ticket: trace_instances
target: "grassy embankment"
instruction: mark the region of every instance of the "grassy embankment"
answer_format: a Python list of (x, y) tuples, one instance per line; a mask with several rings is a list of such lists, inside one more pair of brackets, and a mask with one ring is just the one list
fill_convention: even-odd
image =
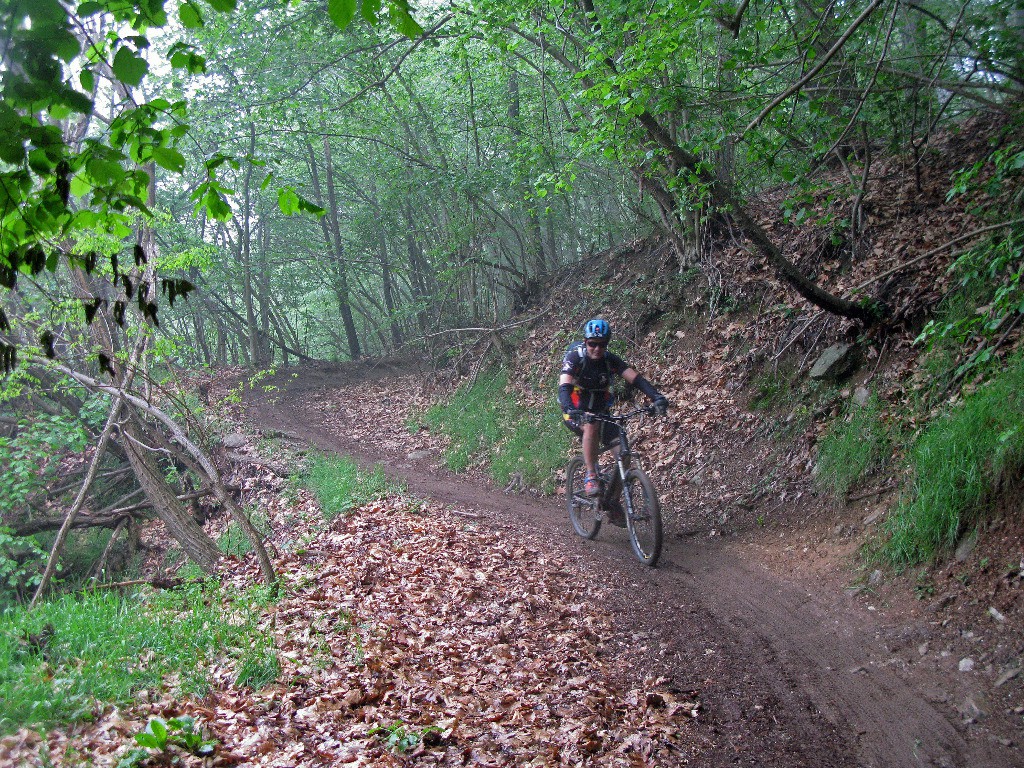
[(861, 407), (850, 403), (841, 417), (834, 422), (819, 443), (816, 484), (840, 499), (857, 483), (878, 469), (906, 478), (897, 501), (883, 525), (880, 538), (869, 547), (871, 557), (900, 569), (949, 555), (963, 535), (988, 521), (994, 501), (1005, 480), (1016, 475), (1024, 462), (1024, 358), (1017, 356), (957, 403), (944, 407), (913, 437), (902, 457), (890, 461), (891, 446), (900, 444), (909, 427), (908, 415), (896, 413), (884, 418), (882, 405), (874, 397)]
[(502, 369), (482, 372), (474, 381), (462, 385), (449, 400), (429, 408), (424, 418), (431, 430), (445, 434), (452, 441), (445, 457), (447, 466), (454, 471), (463, 471), (473, 464), (485, 465), (498, 486), (507, 486), (517, 474), (524, 485), (550, 494), (555, 488), (555, 471), (565, 465), (571, 436), (561, 423), (561, 415), (554, 400), (539, 413), (524, 408), (509, 387), (506, 373)]

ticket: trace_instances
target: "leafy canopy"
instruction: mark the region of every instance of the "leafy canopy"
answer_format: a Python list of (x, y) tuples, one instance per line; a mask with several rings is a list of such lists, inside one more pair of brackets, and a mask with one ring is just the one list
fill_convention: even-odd
[[(5, 62), (0, 91), (0, 286), (13, 290), (20, 274), (33, 275), (56, 269), (61, 256), (90, 273), (97, 265), (97, 254), (81, 253), (76, 244), (81, 235), (101, 229), (126, 239), (132, 232), (128, 215), (135, 210), (148, 214), (148, 189), (157, 167), (175, 175), (184, 172), (186, 161), (179, 145), (188, 133), (187, 102), (145, 97), (139, 88), (155, 66), (156, 53), (151, 46), (152, 32), (179, 24), (187, 30), (203, 26), (209, 13), (233, 13), (238, 0), (183, 0), (175, 6), (165, 0), (88, 0), (72, 8), (57, 0), (5, 0), (0, 5), (0, 23), (6, 34)], [(362, 18), (373, 24), (385, 21), (407, 37), (422, 33), (405, 0), (328, 0), (329, 16), (340, 29), (351, 23), (359, 7)], [(227, 198), (232, 191), (217, 181), (217, 169), (232, 159), (219, 155), (205, 160), (205, 179), (193, 189), (192, 200), (211, 217), (224, 221), (232, 214)], [(167, 65), (191, 76), (205, 71), (206, 62), (193, 46), (178, 40), (166, 49)], [(287, 191), (282, 194), (282, 207), (301, 211), (309, 208)], [(4, 367), (12, 367), (14, 347), (3, 339)], [(101, 110), (114, 116), (107, 125), (93, 119)], [(10, 333), (8, 319), (0, 312), (0, 332)]]

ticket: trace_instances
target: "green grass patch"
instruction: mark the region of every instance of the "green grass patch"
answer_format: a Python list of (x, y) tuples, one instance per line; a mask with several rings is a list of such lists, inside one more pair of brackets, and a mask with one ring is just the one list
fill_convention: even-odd
[(526, 486), (549, 492), (554, 491), (554, 471), (564, 464), (570, 443), (570, 434), (561, 424), (561, 414), (553, 403), (541, 413), (531, 412), (521, 407), (513, 393), (508, 391), (507, 375), (500, 369), (480, 374), (476, 380), (459, 388), (448, 402), (436, 405), (426, 411), (425, 420), (432, 431), (445, 434), (452, 442), (445, 455), (446, 465), (455, 472), (463, 471), (474, 463), (486, 463), (496, 484), (507, 485), (517, 473)]
[(880, 422), (881, 409), (877, 398), (873, 396), (862, 406), (849, 402), (844, 410), (844, 415), (834, 422), (819, 443), (815, 484), (820, 488), (828, 491), (838, 499), (843, 499), (854, 484), (882, 462), (889, 454), (889, 436), (886, 427)]
[[(103, 590), (49, 600), (31, 612), (22, 607), (10, 607), (0, 614), (0, 735), (25, 727), (42, 728), (89, 719), (101, 705), (129, 703), (138, 690), (159, 688), (172, 678), (180, 694), (205, 694), (210, 665), (225, 658), (232, 658), (241, 671), (253, 648), (260, 648), (261, 659), (273, 654), (273, 640), (260, 632), (257, 622), (269, 597), (264, 586), (239, 591), (222, 587), (213, 580), (188, 582), (183, 588), (161, 592), (144, 592), (128, 595)], [(269, 673), (264, 670), (258, 681), (264, 681)]]
[(400, 485), (389, 480), (382, 465), (377, 465), (370, 473), (360, 469), (356, 461), (348, 457), (320, 455), (314, 458), (306, 474), (305, 480), (308, 486), (317, 496), (326, 521), (330, 521), (363, 505), (392, 493), (400, 493), (404, 490)]
[(252, 545), (248, 537), (245, 532), (237, 522), (232, 521), (217, 540), (218, 549), (225, 554), (238, 557), (242, 557), (252, 551)]
[(474, 381), (459, 388), (448, 402), (432, 406), (425, 415), (426, 422), (432, 431), (445, 434), (452, 443), (444, 455), (448, 469), (458, 472), (466, 470), (472, 461), (485, 455), (503, 436), (502, 422), (508, 421), (512, 414), (513, 409), (508, 401), (510, 396), (506, 391), (507, 379), (504, 373), (481, 373)]
[(781, 372), (775, 371), (769, 371), (756, 377), (751, 384), (752, 392), (749, 403), (750, 409), (758, 411), (773, 411), (792, 406), (796, 400), (797, 396), (788, 377)]
[(498, 485), (506, 486), (517, 473), (526, 487), (536, 488), (544, 493), (553, 493), (555, 489), (555, 471), (566, 464), (567, 451), (570, 446), (571, 438), (569, 431), (563, 426), (561, 412), (557, 407), (552, 407), (540, 415), (523, 414), (524, 418), (509, 425), (512, 430), (490, 451), (490, 469), (492, 477)]
[(1004, 474), (1019, 468), (1024, 457), (1024, 358), (1017, 357), (1001, 372), (957, 406), (935, 420), (919, 436), (910, 453), (912, 484), (885, 525), (886, 538), (879, 550), (880, 557), (898, 567), (924, 562), (951, 550), (964, 532), (977, 525), (984, 517), (987, 505)]
[(236, 684), (256, 690), (260, 690), (276, 680), (280, 674), (281, 669), (279, 659), (273, 641), (268, 638), (261, 638), (246, 651), (239, 662), (236, 678)]

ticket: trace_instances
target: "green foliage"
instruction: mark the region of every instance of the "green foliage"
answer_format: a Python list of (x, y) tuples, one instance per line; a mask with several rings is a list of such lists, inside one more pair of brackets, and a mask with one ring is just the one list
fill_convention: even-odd
[[(400, 33), (409, 38), (414, 38), (424, 33), (423, 29), (413, 17), (411, 5), (408, 0), (364, 0), (328, 0), (328, 14), (334, 25), (340, 29), (345, 29), (355, 17), (358, 7), (363, 18), (373, 26), (384, 20)], [(382, 6), (386, 6), (386, 15), (382, 13)]]
[(992, 240), (968, 251), (957, 259), (949, 268), (958, 278), (958, 290), (944, 300), (935, 318), (929, 321), (916, 341), (927, 344), (929, 348), (960, 352), (971, 342), (984, 344), (978, 352), (963, 360), (959, 360), (950, 373), (958, 379), (974, 371), (983, 371), (994, 359), (995, 350), (992, 343), (1011, 319), (1024, 312), (1024, 230), (1013, 230), (1005, 237)]
[(1019, 468), (1024, 457), (1024, 358), (1016, 357), (1003, 371), (928, 426), (917, 439), (910, 453), (912, 486), (887, 521), (880, 556), (894, 565), (907, 566), (931, 559), (951, 550), (965, 531), (978, 524), (984, 517), (985, 507), (1004, 475)]
[(16, 536), (10, 528), (0, 526), (0, 608), (25, 596), (27, 592), (39, 584), (48, 554), (37, 542), (33, 536), (24, 537)]
[(382, 465), (377, 464), (371, 472), (362, 471), (354, 459), (347, 457), (318, 455), (313, 460), (305, 478), (307, 484), (318, 498), (325, 520), (330, 521), (367, 503), (401, 491), (401, 487), (388, 479)]
[[(93, 0), (81, 3), (63, 3), (58, 0), (10, 0), (0, 5), (0, 25), (5, 31), (5, 74), (0, 90), (0, 284), (11, 291), (29, 275), (34, 285), (65, 265), (125, 278), (129, 303), (132, 299), (134, 277), (118, 274), (117, 252), (99, 252), (81, 244), (99, 230), (116, 236), (141, 264), (153, 255), (134, 243), (133, 216), (153, 214), (149, 197), (151, 181), (184, 174), (190, 165), (199, 172), (179, 185), (204, 218), (227, 222), (234, 214), (228, 199), (236, 193), (223, 178), (241, 166), (238, 159), (217, 149), (190, 159), (187, 155), (195, 141), (182, 79), (206, 73), (207, 62), (190, 40), (208, 25), (219, 24), (218, 14), (242, 15), (235, 0), (189, 0), (174, 4), (164, 0)], [(390, 27), (411, 39), (423, 34), (407, 0), (329, 0), (329, 15), (340, 28), (348, 26), (358, 7), (366, 23)], [(288, 185), (282, 192), (281, 209), (287, 212), (322, 212)], [(0, 346), (0, 367), (5, 372), (17, 366), (17, 346), (8, 335)], [(161, 281), (170, 305), (193, 285), (181, 278)], [(138, 291), (139, 311), (156, 326), (157, 304)], [(9, 330), (7, 316), (0, 312), (0, 330)], [(95, 119), (97, 104), (104, 108), (103, 119)], [(246, 155), (250, 167), (263, 162)], [(187, 29), (190, 42), (178, 38)]]
[(408, 728), (401, 722), (397, 722), (389, 726), (374, 726), (369, 729), (368, 735), (374, 736), (382, 742), (388, 749), (397, 754), (403, 754), (414, 748), (433, 734), (441, 734), (443, 730), (435, 726), (428, 726), (419, 730)]
[(265, 590), (255, 587), (241, 592), (210, 581), (190, 582), (180, 589), (158, 593), (142, 592), (122, 596), (108, 591), (87, 592), (79, 596), (64, 595), (31, 611), (9, 606), (0, 617), (0, 733), (10, 733), (22, 727), (45, 727), (89, 718), (98, 703), (125, 704), (140, 690), (159, 688), (167, 678), (176, 679), (181, 693), (204, 693), (210, 665), (226, 657), (240, 659), (243, 665), (252, 648), (261, 646), (265, 657), (272, 641), (264, 637), (258, 623), (266, 600)]
[[(109, 406), (107, 398), (99, 396), (84, 396), (81, 390), (61, 382), (61, 394), (82, 403), (76, 414), (63, 410), (56, 414), (37, 409), (20, 418), (13, 436), (0, 436), (0, 509), (17, 515), (30, 508), (29, 500), (36, 496), (43, 497), (54, 488), (65, 484), (62, 471), (63, 462), (68, 456), (83, 451), (104, 420)], [(27, 537), (13, 537), (9, 529), (0, 529), (0, 606), (23, 599), (27, 591), (38, 583), (51, 535), (43, 534)], [(82, 573), (91, 563), (82, 562), (93, 551), (97, 534), (74, 533), (59, 565), (66, 577)], [(19, 372), (5, 379), (0, 390), (0, 404), (22, 396), (39, 384), (31, 377)], [(97, 482), (97, 488), (102, 488), (103, 482)]]
[(832, 424), (818, 445), (817, 473), (814, 481), (821, 488), (826, 489), (838, 499), (844, 499), (851, 486), (874, 468), (889, 455), (889, 443), (888, 432), (880, 419), (882, 410), (876, 396), (872, 396), (865, 405), (861, 406), (851, 402), (846, 407), (842, 416)]
[(41, 492), (53, 483), (57, 476), (60, 456), (83, 450), (87, 443), (88, 437), (81, 423), (63, 414), (35, 413), (31, 419), (22, 419), (15, 437), (0, 437), (0, 465), (4, 470), (0, 475), (0, 508), (7, 510), (23, 508), (31, 495)]
[(977, 196), (979, 200), (990, 199), (999, 199), (1007, 189), (1012, 190), (1013, 199), (1009, 201), (1010, 206), (1019, 210), (1020, 204), (1024, 199), (1021, 195), (1020, 180), (1024, 173), (1024, 149), (1019, 144), (1011, 143), (996, 150), (989, 156), (954, 174), (952, 186), (947, 196), (947, 200), (964, 195)]
[(445, 434), (452, 442), (445, 456), (447, 466), (454, 471), (463, 471), (475, 462), (487, 463), (495, 483), (505, 485), (518, 473), (524, 485), (549, 492), (554, 490), (554, 471), (564, 463), (570, 443), (570, 434), (561, 424), (561, 415), (552, 403), (543, 413), (529, 412), (522, 408), (508, 390), (507, 375), (499, 368), (480, 374), (475, 381), (460, 387), (448, 402), (436, 405), (428, 410), (425, 419), (431, 429)]
[(143, 747), (162, 753), (167, 753), (169, 747), (178, 747), (193, 755), (203, 757), (212, 755), (217, 741), (205, 738), (192, 716), (184, 715), (165, 720), (159, 717), (150, 719), (144, 731), (135, 735), (135, 741)]

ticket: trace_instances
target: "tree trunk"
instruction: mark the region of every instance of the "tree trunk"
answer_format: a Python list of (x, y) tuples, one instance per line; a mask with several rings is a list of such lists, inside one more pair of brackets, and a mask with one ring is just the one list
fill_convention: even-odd
[(254, 285), (253, 248), (253, 221), (252, 184), (253, 164), (251, 160), (255, 152), (256, 143), (255, 126), (251, 121), (249, 127), (249, 160), (243, 178), (241, 220), (239, 224), (239, 242), (236, 249), (243, 269), (243, 301), (246, 313), (245, 327), (248, 339), (246, 350), (247, 363), (259, 369), (267, 364), (265, 348), (260, 331), (260, 320), (256, 308), (256, 289)]
[(350, 300), (350, 289), (347, 265), (345, 259), (344, 245), (341, 238), (338, 209), (329, 140), (325, 136), (323, 143), (325, 158), (326, 188), (327, 186), (329, 208), (328, 213), (333, 245), (337, 282), (335, 287), (339, 308), (346, 334), (350, 358), (357, 361), (361, 356), (361, 348), (354, 321)]
[(145, 434), (132, 419), (124, 425), (124, 447), (137, 479), (154, 511), (167, 528), (169, 533), (181, 546), (189, 558), (206, 573), (215, 573), (221, 556), (216, 544), (195, 521), (167, 483), (162, 471), (155, 460), (154, 454), (145, 448), (146, 442)]
[(383, 298), (387, 313), (392, 345), (394, 350), (398, 350), (403, 344), (402, 330), (396, 317), (395, 289), (389, 257), (385, 230), (381, 227), (378, 231), (378, 248), (383, 294)]

